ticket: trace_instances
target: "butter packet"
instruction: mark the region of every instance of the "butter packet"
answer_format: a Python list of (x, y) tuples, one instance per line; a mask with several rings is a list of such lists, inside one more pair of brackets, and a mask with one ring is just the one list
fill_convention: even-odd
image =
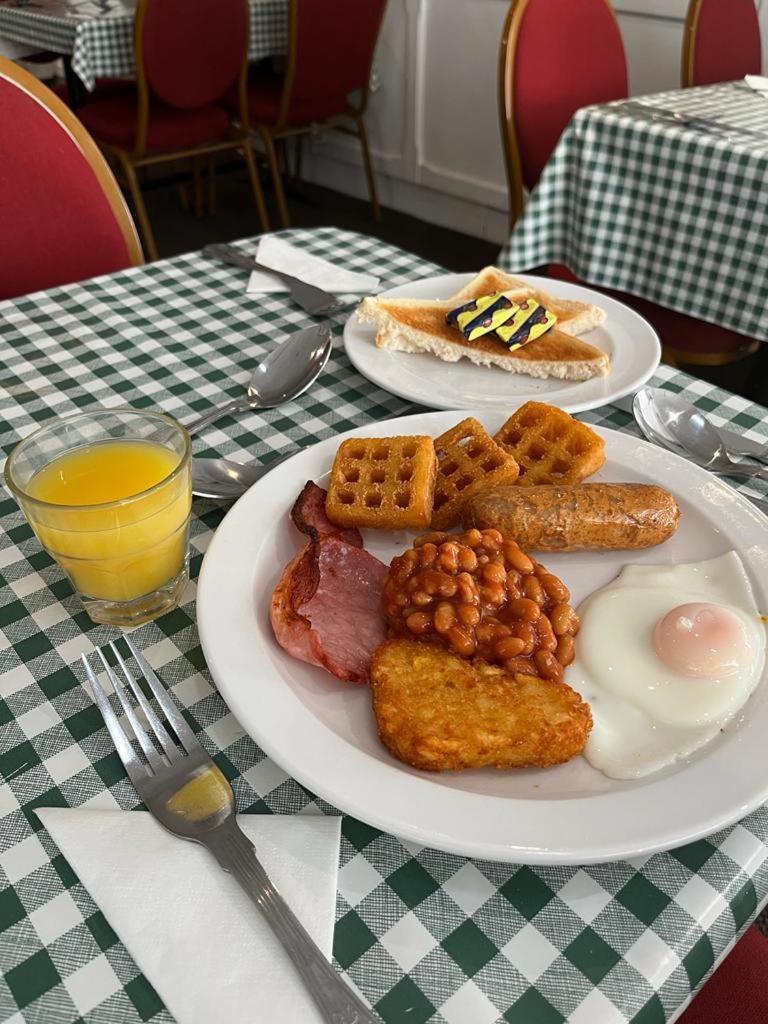
[(495, 328), (496, 337), (505, 344), (511, 352), (540, 337), (552, 328), (557, 322), (557, 317), (533, 299), (525, 299), (502, 324)]
[(446, 317), (447, 323), (459, 329), (467, 341), (473, 341), (492, 332), (506, 323), (519, 307), (500, 292), (497, 292), (471, 301), (449, 312)]

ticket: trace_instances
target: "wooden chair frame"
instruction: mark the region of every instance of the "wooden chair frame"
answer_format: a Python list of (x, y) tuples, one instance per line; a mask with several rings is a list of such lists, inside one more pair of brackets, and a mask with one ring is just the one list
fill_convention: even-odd
[[(151, 261), (158, 258), (157, 248), (136, 172), (136, 168), (162, 164), (185, 158), (192, 158), (196, 179), (201, 171), (198, 158), (228, 151), (240, 151), (245, 162), (262, 229), (265, 233), (271, 229), (253, 152), (250, 144), (247, 99), (248, 46), (238, 77), (239, 124), (232, 125), (230, 138), (183, 149), (147, 153), (146, 144), (151, 102), (151, 95), (145, 69), (143, 46), (143, 31), (149, 5), (153, 0), (138, 0), (134, 23), (134, 49), (137, 90), (137, 128), (134, 146), (131, 151), (105, 142), (99, 143), (102, 149), (116, 159), (122, 171), (133, 201), (147, 252)], [(242, 1), (247, 7), (247, 0)]]
[[(524, 15), (530, 0), (512, 0), (502, 33), (498, 73), (498, 99), (500, 123), (509, 195), (509, 223), (511, 229), (522, 214), (524, 203), (524, 183), (515, 113), (515, 66), (519, 36)], [(618, 21), (610, 0), (604, 1), (618, 27)]]
[(37, 78), (9, 59), (0, 56), (0, 77), (10, 80), (25, 93), (46, 109), (84, 156), (93, 171), (123, 236), (131, 266), (143, 265), (144, 260), (141, 243), (122, 192), (110, 168), (96, 143), (68, 106)]
[[(288, 50), (277, 124), (269, 125), (258, 123), (254, 125), (263, 143), (267, 161), (273, 180), (275, 195), (282, 227), (290, 227), (290, 219), (275, 146), (275, 140), (291, 137), (301, 138), (313, 130), (313, 124), (287, 125), (296, 70), (298, 23), (298, 0), (289, 0), (289, 19)], [(345, 134), (357, 137), (360, 141), (369, 195), (374, 218), (377, 222), (381, 220), (381, 211), (378, 199), (365, 119), (370, 93), (370, 88), (367, 81), (361, 92), (360, 104), (356, 105), (348, 102), (347, 110), (342, 114), (322, 122), (327, 127)], [(384, 4), (376, 34), (378, 40), (385, 10)], [(354, 126), (348, 125), (347, 120), (351, 120)]]

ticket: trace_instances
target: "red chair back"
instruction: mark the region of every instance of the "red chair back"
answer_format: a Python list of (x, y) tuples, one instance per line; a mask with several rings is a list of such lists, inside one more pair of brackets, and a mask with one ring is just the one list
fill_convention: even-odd
[[(292, 72), (290, 102), (323, 98), (344, 100), (348, 94), (359, 89), (366, 89), (370, 76), (374, 52), (387, 0), (304, 0), (290, 0), (291, 42), (288, 59)], [(340, 111), (345, 108), (341, 102)]]
[(90, 136), (71, 112), (50, 90), (13, 62), (0, 58), (0, 240), (0, 298), (12, 297), (114, 271), (143, 262), (137, 234), (114, 177)]
[(760, 30), (755, 0), (691, 0), (687, 16), (683, 52), (683, 86), (703, 85), (738, 79), (747, 74), (760, 74), (762, 62)]
[(225, 95), (237, 79), (247, 55), (249, 35), (249, 13), (248, 0), (140, 0), (136, 15), (135, 44), (139, 74), (143, 73), (152, 94), (168, 105), (182, 109), (194, 109), (213, 103)]
[(512, 97), (514, 125), (524, 184), (530, 190), (536, 183), (571, 116), (581, 107), (627, 97), (627, 67), (620, 31), (610, 3), (603, 0), (514, 0), (511, 13), (513, 34), (508, 43), (512, 50)]

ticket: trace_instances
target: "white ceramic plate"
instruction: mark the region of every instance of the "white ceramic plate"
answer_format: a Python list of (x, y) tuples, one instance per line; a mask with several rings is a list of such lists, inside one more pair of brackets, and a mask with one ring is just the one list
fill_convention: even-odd
[[(579, 757), (558, 768), (433, 774), (412, 770), (392, 758), (378, 740), (367, 687), (340, 682), (323, 671), (290, 658), (274, 641), (268, 615), (271, 593), (283, 569), (303, 540), (288, 520), (289, 511), (305, 480), (325, 481), (340, 437), (316, 445), (274, 469), (235, 505), (219, 527), (205, 557), (198, 592), (198, 621), (204, 653), (219, 689), (238, 720), (274, 761), (309, 789), (346, 812), (407, 840), (468, 856), (521, 863), (574, 864), (620, 859), (673, 847), (708, 834), (740, 818), (768, 798), (768, 775), (764, 770), (765, 738), (768, 733), (768, 689), (764, 678), (739, 719), (689, 762), (644, 780), (621, 782), (607, 779)], [(663, 483), (675, 492), (684, 514), (677, 535), (660, 547), (641, 551), (562, 554), (541, 559), (569, 585), (574, 603), (613, 578), (626, 562), (674, 563), (704, 560), (735, 548), (748, 569), (759, 608), (768, 609), (768, 520), (730, 487), (683, 459), (627, 435), (604, 429), (608, 460), (595, 479)], [(442, 432), (458, 420), (457, 413), (439, 412), (406, 417), (360, 428), (353, 433), (375, 435)], [(386, 563), (409, 544), (411, 535), (366, 531), (365, 545)], [(503, 414), (477, 412), (490, 430), (499, 428)]]
[[(513, 409), (530, 400), (545, 401), (572, 413), (595, 408), (635, 391), (650, 378), (660, 362), (660, 344), (656, 332), (643, 317), (615, 299), (582, 286), (529, 275), (519, 275), (520, 279), (561, 297), (600, 305), (609, 315), (602, 326), (582, 335), (584, 340), (609, 353), (612, 362), (609, 375), (581, 382), (536, 379), (495, 368), (479, 367), (463, 358), (456, 363), (447, 363), (427, 354), (398, 353), (375, 348), (375, 327), (358, 322), (354, 312), (345, 325), (344, 342), (347, 354), (358, 371), (374, 383), (394, 394), (432, 408), (445, 409)], [(474, 274), (448, 274), (415, 281), (383, 293), (383, 295), (430, 299), (448, 298), (470, 282)]]

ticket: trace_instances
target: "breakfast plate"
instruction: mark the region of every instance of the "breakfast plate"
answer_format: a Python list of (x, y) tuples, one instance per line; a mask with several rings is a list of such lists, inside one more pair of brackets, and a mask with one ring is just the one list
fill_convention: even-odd
[[(351, 362), (362, 375), (391, 393), (436, 409), (510, 409), (531, 400), (547, 402), (572, 413), (599, 407), (635, 391), (650, 378), (660, 362), (660, 343), (655, 330), (643, 317), (616, 299), (583, 286), (530, 275), (517, 275), (520, 281), (556, 294), (559, 298), (599, 305), (607, 314), (606, 322), (583, 335), (583, 340), (610, 354), (611, 368), (608, 375), (583, 381), (543, 380), (490, 367), (477, 366), (464, 359), (454, 363), (444, 362), (428, 354), (408, 354), (376, 348), (376, 327), (358, 321), (356, 312), (349, 317), (344, 330), (344, 345)], [(410, 282), (386, 292), (383, 296), (429, 299), (445, 299), (457, 293), (472, 280), (475, 274), (447, 274)]]
[[(307, 479), (325, 484), (342, 434), (295, 455), (259, 482), (232, 508), (219, 527), (206, 554), (199, 583), (197, 610), (202, 646), (214, 680), (235, 716), (266, 753), (304, 786), (343, 811), (412, 842), (476, 858), (531, 864), (584, 864), (640, 856), (693, 841), (741, 818), (768, 798), (768, 778), (760, 770), (768, 725), (768, 689), (764, 676), (741, 712), (703, 749), (659, 773), (628, 781), (613, 780), (592, 768), (581, 756), (554, 768), (430, 773), (417, 771), (395, 760), (378, 740), (368, 686), (339, 681), (318, 668), (293, 659), (275, 641), (269, 619), (270, 598), (283, 569), (297, 552), (301, 539), (287, 515)], [(732, 488), (685, 460), (629, 435), (601, 428), (608, 458), (594, 480), (665, 484), (672, 489), (683, 513), (678, 531), (660, 547), (637, 550), (542, 554), (539, 559), (569, 586), (574, 606), (614, 579), (626, 564), (667, 567), (710, 559), (735, 550), (747, 570), (758, 609), (768, 608), (768, 525), (765, 518)], [(457, 413), (437, 412), (384, 421), (355, 430), (355, 436), (387, 437), (396, 434), (439, 434), (457, 422)], [(386, 564), (411, 544), (412, 533), (364, 531), (365, 546)], [(489, 430), (497, 430), (505, 418), (503, 412), (476, 413)], [(623, 642), (613, 634), (604, 643)]]

